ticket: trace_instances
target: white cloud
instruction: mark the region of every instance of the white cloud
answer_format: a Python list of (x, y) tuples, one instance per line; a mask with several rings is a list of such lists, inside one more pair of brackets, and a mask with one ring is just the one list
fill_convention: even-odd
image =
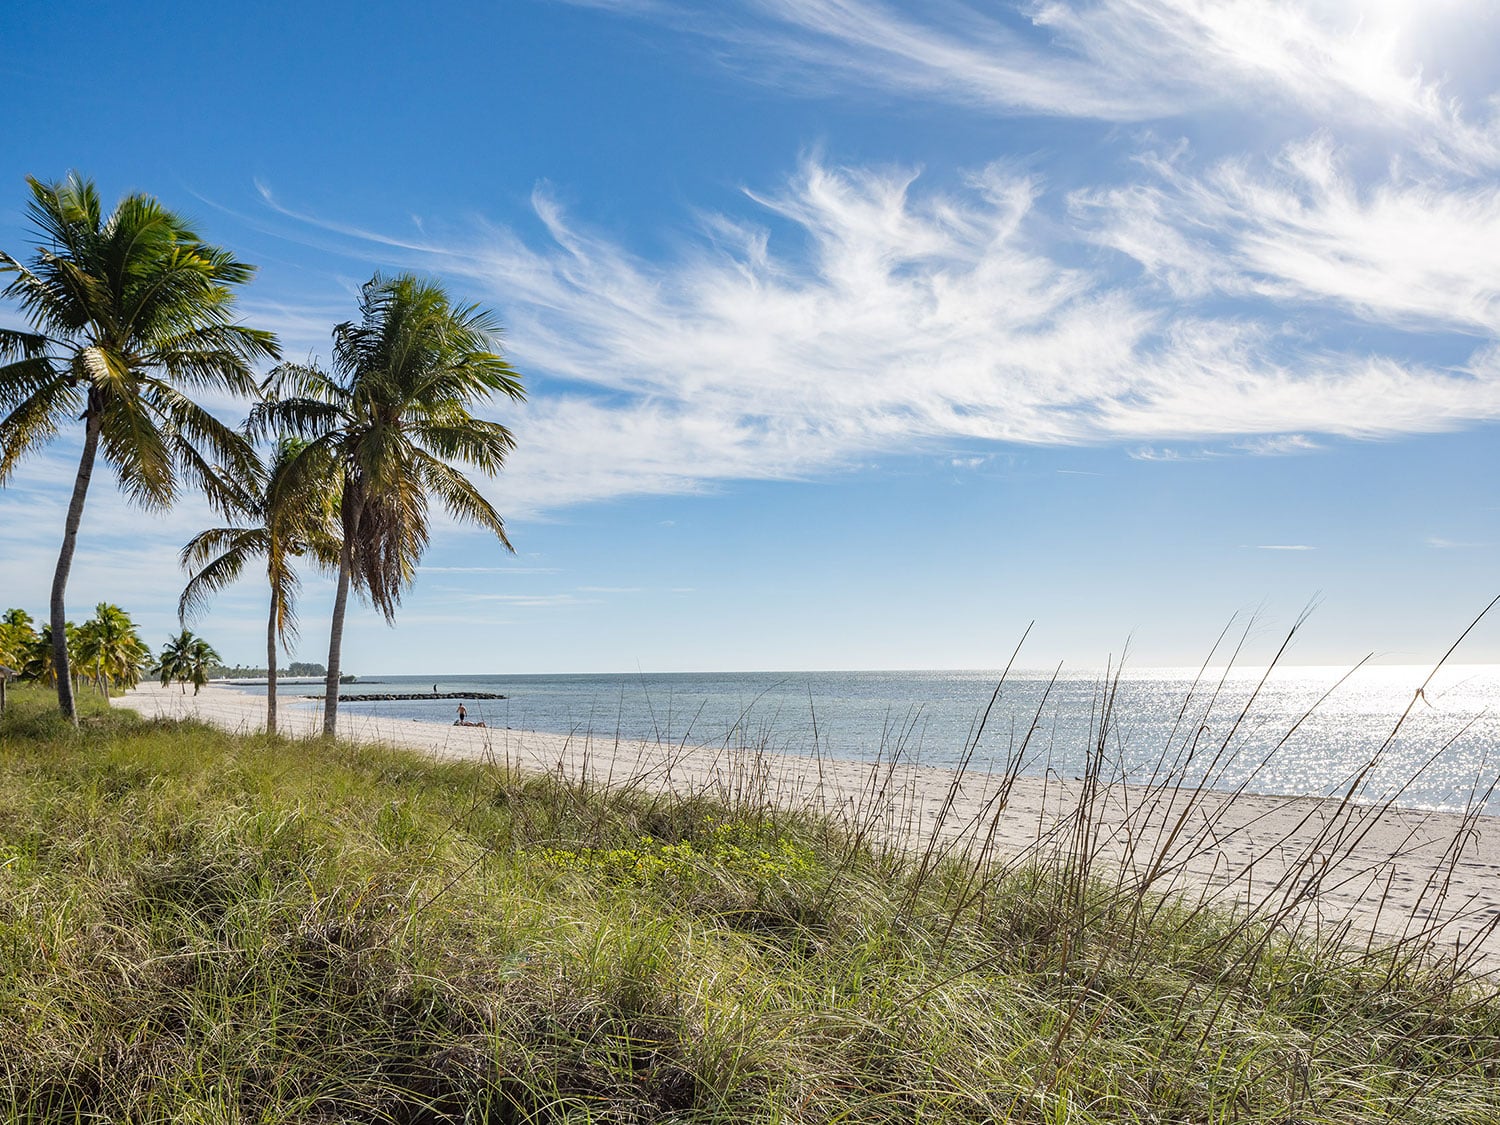
[(495, 602), (522, 608), (550, 608), (567, 607), (598, 603), (593, 599), (580, 599), (569, 593), (551, 594), (496, 594), (474, 593), (465, 591), (463, 595), (463, 602)]
[[(504, 415), (522, 439), (493, 495), (513, 517), (624, 495), (701, 492), (727, 480), (792, 479), (851, 466), (872, 455), (915, 450), (954, 440), (1059, 444), (1239, 439), (1239, 452), (1284, 452), (1313, 445), (1316, 435), (1371, 437), (1447, 430), (1500, 416), (1500, 356), (1482, 351), (1462, 370), (1444, 370), (1387, 356), (1340, 354), (1311, 339), (1244, 318), (1193, 316), (1098, 272), (1062, 264), (1043, 242), (1057, 224), (1038, 211), (1043, 189), (1034, 178), (999, 164), (980, 170), (958, 191), (927, 191), (907, 169), (833, 168), (811, 158), (779, 191), (751, 195), (767, 226), (737, 216), (709, 216), (704, 239), (667, 262), (651, 262), (573, 220), (543, 191), (533, 201), (550, 240), (533, 246), (507, 228), (459, 231), (407, 249), (409, 265), (442, 271), (459, 290), (502, 308), (519, 368), (574, 382)], [(1147, 449), (1135, 455), (1182, 458), (1182, 451)]]
[(955, 1), (906, 10), (881, 0), (741, 0), (715, 18), (697, 6), (654, 0), (581, 0), (585, 4), (666, 22), (718, 41), (723, 55), (761, 80), (822, 93), (845, 93), (850, 82), (925, 100), (940, 99), (1001, 114), (1032, 113), (1140, 122), (1213, 107), (1264, 114), (1267, 108), (1404, 135), (1442, 161), (1477, 166), (1500, 160), (1500, 132), (1494, 119), (1475, 121), (1465, 115), (1458, 93), (1474, 93), (1482, 100), (1492, 93), (1486, 58), (1455, 73), (1451, 46), (1485, 25), (1476, 5), (1440, 0), (1421, 5), (1261, 0), (1046, 0), (1000, 5)]
[(1303, 434), (1289, 434), (1287, 435), (1271, 435), (1234, 442), (1233, 446), (1237, 451), (1260, 456), (1272, 456), (1315, 451), (1323, 447)]
[(1269, 167), (1259, 168), (1244, 160), (1223, 161), (1199, 178), (1185, 172), (1181, 156), (1145, 162), (1159, 182), (1075, 194), (1071, 209), (1097, 241), (1130, 256), (1183, 299), (1215, 291), (1287, 302), (1329, 302), (1375, 323), (1415, 328), (1442, 327), (1489, 334), (1500, 329), (1500, 190), (1491, 180), (1473, 181), (1430, 173), (1424, 179), (1393, 172), (1377, 184), (1361, 185), (1347, 168), (1348, 161), (1324, 136), (1285, 149)]
[[(1314, 449), (1319, 436), (1375, 437), (1453, 429), (1500, 417), (1500, 351), (1481, 350), (1459, 371), (1386, 356), (1341, 354), (1310, 338), (1246, 319), (1190, 315), (1183, 304), (1163, 307), (1155, 290), (1063, 262), (1041, 183), (1000, 164), (978, 171), (959, 190), (927, 190), (909, 169), (834, 168), (811, 158), (778, 190), (752, 195), (750, 215), (708, 217), (705, 237), (669, 261), (652, 262), (575, 222), (544, 192), (534, 202), (550, 238), (533, 245), (504, 227), (429, 233), (421, 243), (377, 242), (381, 257), (444, 274), (455, 291), (501, 308), (518, 368), (546, 375), (547, 392), (498, 414), (521, 438), (508, 470), (485, 488), (508, 518), (536, 517), (567, 505), (633, 495), (704, 492), (731, 480), (794, 479), (858, 466), (873, 456), (948, 449), (955, 443), (1136, 444), (1135, 457), (1173, 460)], [(65, 442), (26, 467), (4, 498), (12, 539), (0, 576), (50, 564), (72, 462)], [(147, 524), (97, 480), (84, 531), (87, 543), (155, 544), (141, 578), (180, 589), (174, 551), (211, 517), (199, 503)], [(360, 231), (317, 231), (353, 239), (354, 254), (370, 250)]]
[(1171, 462), (1194, 462), (1214, 459), (1223, 455), (1218, 452), (1206, 449), (1184, 450), (1171, 447), (1142, 446), (1129, 451), (1129, 455), (1133, 460)]

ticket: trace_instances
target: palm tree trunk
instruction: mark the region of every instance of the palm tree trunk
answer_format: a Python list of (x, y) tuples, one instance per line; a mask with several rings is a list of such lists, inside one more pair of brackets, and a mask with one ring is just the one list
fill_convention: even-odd
[(51, 634), (56, 685), (60, 712), (76, 726), (78, 721), (67, 649), (65, 595), (86, 495), (92, 475), (102, 422), (91, 402), (85, 418), (85, 438), (74, 487), (66, 517), (63, 541), (55, 571), (50, 603)]
[(332, 738), (336, 732), (336, 726), (340, 677), (341, 644), (352, 565), (352, 554), (348, 534), (340, 552), (340, 561), (338, 581), (330, 631), (330, 642), (325, 687), (323, 735)]
[(277, 728), (277, 638), (276, 628), (279, 606), (278, 596), (273, 588), (267, 638), (268, 652), (267, 675), (267, 697), (266, 728), (268, 734), (275, 735)]

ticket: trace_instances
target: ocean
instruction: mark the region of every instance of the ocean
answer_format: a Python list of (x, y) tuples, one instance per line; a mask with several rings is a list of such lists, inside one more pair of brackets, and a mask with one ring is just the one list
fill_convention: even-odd
[[(1472, 806), (1500, 815), (1500, 796), (1489, 792), (1500, 769), (1500, 665), (1444, 667), (1419, 699), (1414, 696), (1431, 669), (1408, 666), (1337, 668), (1281, 667), (1264, 677), (1264, 670), (1128, 669), (1115, 680), (1100, 672), (1012, 672), (1002, 685), (998, 671), (783, 672), (560, 675), (367, 675), (343, 693), (491, 692), (506, 699), (465, 701), (469, 719), (488, 725), (587, 736), (722, 745), (866, 761), (900, 756), (919, 765), (956, 766), (970, 753), (970, 768), (1000, 770), (1015, 762), (1027, 775), (1080, 775), (1089, 751), (1102, 743), (1113, 778), (1144, 783), (1168, 761), (1185, 759), (1184, 774), (1194, 784), (1264, 793), (1322, 796), (1342, 794), (1363, 770), (1357, 799), (1451, 812)], [(444, 723), (456, 718), (456, 700), (342, 703), (345, 711)], [(322, 693), (322, 683), (282, 683), (281, 698)], [(1412, 713), (1392, 739), (1399, 717), (1410, 705)], [(244, 684), (239, 690), (264, 693), (264, 685)]]

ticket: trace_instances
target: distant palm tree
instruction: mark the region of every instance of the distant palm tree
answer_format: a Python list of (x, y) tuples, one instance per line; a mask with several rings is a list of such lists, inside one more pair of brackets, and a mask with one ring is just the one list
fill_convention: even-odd
[(189, 653), (189, 672), (191, 681), (195, 688), (195, 695), (208, 683), (211, 671), (223, 662), (221, 656), (202, 637), (194, 637)]
[(166, 643), (158, 659), (158, 667), (161, 685), (165, 686), (174, 681), (181, 685), (184, 695), (186, 683), (191, 682), (195, 685), (195, 696), (208, 681), (210, 669), (220, 662), (219, 654), (203, 639), (183, 628), (180, 634)]
[(390, 623), (428, 541), (428, 497), (433, 495), (455, 518), (487, 528), (510, 550), (500, 514), (451, 462), (464, 462), (490, 474), (498, 473), (515, 442), (505, 426), (472, 416), (469, 404), (497, 393), (515, 401), (525, 397), (520, 377), (497, 351), (498, 328), (490, 315), (476, 306), (454, 307), (442, 287), (407, 274), (388, 279), (377, 275), (361, 289), (359, 321), (340, 324), (334, 330), (333, 372), (294, 363), (275, 368), (266, 385), (280, 400), (256, 404), (251, 416), (252, 431), (290, 430), (310, 440), (290, 475), (308, 480), (319, 465), (337, 465), (342, 539), (326, 676), (324, 734), (336, 732), (342, 632), (350, 583), (364, 592)]
[(76, 723), (64, 633), (64, 597), (88, 486), (100, 448), (129, 498), (149, 508), (165, 508), (175, 500), (180, 477), (201, 486), (218, 508), (232, 500), (235, 482), (250, 479), (254, 451), (242, 435), (213, 416), (194, 397), (218, 390), (249, 396), (255, 392), (252, 363), (279, 354), (273, 335), (231, 323), (233, 287), (249, 280), (254, 269), (202, 240), (188, 223), (145, 194), (128, 195), (106, 216), (93, 183), (74, 174), (59, 184), (29, 179), (32, 195), (27, 212), (44, 241), (28, 264), (0, 252), (0, 274), (13, 274), (2, 295), (18, 301), (35, 332), (0, 331), (0, 484), (25, 454), (54, 436), (65, 421), (83, 420), (83, 444), (52, 588), (50, 618), (60, 710)]
[(18, 608), (10, 608), (0, 618), (0, 664), (19, 672), (26, 661), (31, 647), (36, 642), (37, 636), (33, 620), (27, 612)]
[[(72, 621), (64, 622), (63, 633), (63, 645), (54, 644), (52, 625), (48, 623), (42, 626), (27, 653), (21, 670), (23, 679), (53, 685), (57, 683), (59, 666), (55, 657), (60, 647), (70, 661), (61, 666), (66, 670), (77, 664), (78, 628)], [(72, 673), (65, 671), (65, 676)]]
[(91, 670), (101, 693), (107, 696), (115, 685), (128, 689), (139, 683), (142, 669), (151, 663), (150, 650), (138, 633), (128, 614), (119, 607), (102, 601), (96, 607), (95, 616), (78, 628), (77, 652), (80, 668)]
[(263, 557), (270, 590), (270, 607), (267, 628), (267, 732), (275, 733), (277, 725), (278, 642), (289, 649), (297, 634), (295, 603), (300, 581), (291, 561), (309, 553), (322, 565), (336, 566), (338, 556), (337, 495), (331, 486), (334, 474), (331, 465), (303, 474), (298, 487), (291, 487), (290, 468), (306, 443), (286, 438), (275, 446), (270, 464), (260, 475), (239, 516), (247, 526), (216, 527), (200, 532), (182, 549), (181, 564), (193, 572), (179, 600), (179, 617), (184, 626), (213, 594), (238, 579), (249, 560)]

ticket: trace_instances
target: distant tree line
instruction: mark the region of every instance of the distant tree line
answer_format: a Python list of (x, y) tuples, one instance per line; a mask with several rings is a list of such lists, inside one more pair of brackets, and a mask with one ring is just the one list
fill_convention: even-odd
[[(234, 322), (234, 298), (255, 268), (203, 240), (191, 224), (147, 194), (130, 194), (107, 212), (93, 182), (75, 173), (54, 184), (29, 178), (28, 214), (39, 238), (25, 259), (0, 252), (1, 296), (16, 303), (32, 330), (0, 329), (0, 487), (24, 457), (81, 421), (81, 451), (53, 581), (45, 642), (50, 654), (27, 656), (54, 667), (60, 711), (76, 723), (73, 689), (75, 663), (90, 675), (89, 656), (72, 648), (66, 634), (64, 598), (89, 484), (98, 459), (111, 466), (128, 499), (152, 511), (171, 507), (184, 483), (198, 488), (227, 524), (201, 532), (184, 547), (180, 561), (192, 574), (177, 607), (183, 630), (157, 663), (198, 683), (220, 659), (195, 650), (187, 621), (251, 562), (263, 563), (271, 595), (267, 626), (267, 727), (275, 731), (277, 656), (296, 636), (294, 559), (305, 558), (337, 575), (324, 694), (324, 733), (335, 733), (342, 634), (351, 586), (391, 622), (429, 541), (429, 503), (435, 500), (456, 519), (488, 530), (510, 550), (500, 514), (456, 464), (498, 474), (515, 442), (505, 425), (473, 416), (471, 405), (493, 396), (523, 400), (521, 379), (499, 352), (497, 322), (477, 305), (455, 305), (441, 286), (408, 274), (372, 277), (360, 292), (357, 318), (334, 327), (331, 365), (281, 363), (259, 378), (255, 366), (281, 359), (275, 335)], [(202, 403), (228, 395), (254, 403), (243, 426), (228, 425)], [(115, 682), (124, 682), (145, 658), (123, 658)]]
[[(263, 667), (258, 668), (240, 665), (231, 666), (217, 665), (211, 670), (211, 678), (267, 678), (269, 669)], [(298, 677), (321, 677), (326, 675), (326, 666), (320, 663), (293, 661), (280, 671), (289, 676)]]

